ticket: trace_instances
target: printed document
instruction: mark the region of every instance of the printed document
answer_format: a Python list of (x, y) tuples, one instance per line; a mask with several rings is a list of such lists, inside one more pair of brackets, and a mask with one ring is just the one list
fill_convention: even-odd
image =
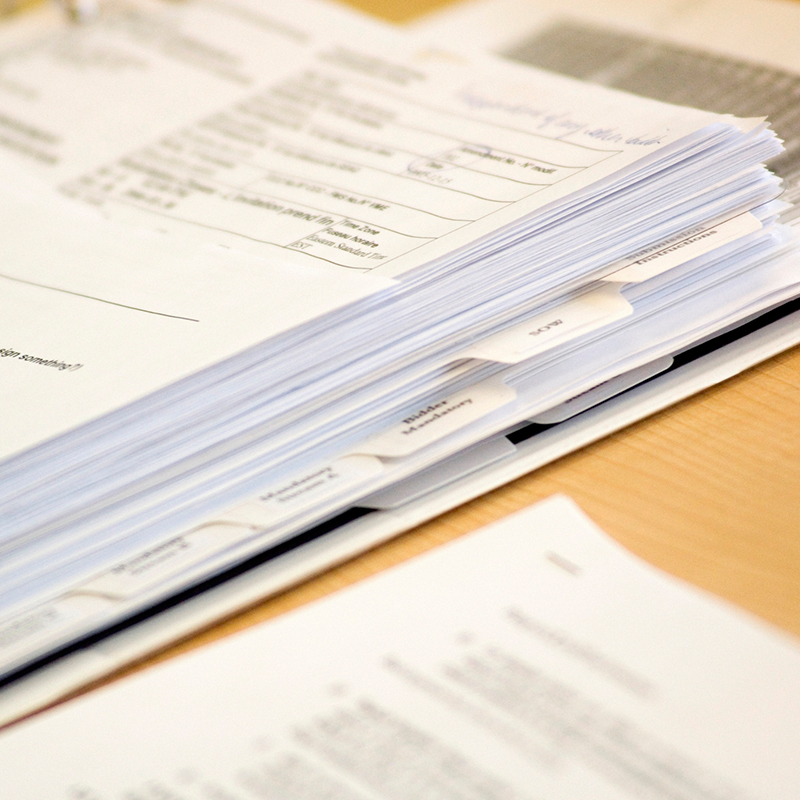
[(800, 90), (800, 4), (784, 0), (628, 0), (481, 0), (453, 5), (414, 24), (432, 41), (453, 39), (455, 31), (462, 46), (487, 49), (534, 66), (660, 100), (724, 113), (767, 116), (776, 132), (783, 138), (786, 151), (768, 165), (785, 183), (784, 198), (796, 206), (783, 217), (788, 221), (800, 222), (800, 115), (796, 114)]
[(800, 650), (794, 641), (639, 561), (594, 526), (569, 499), (558, 496), (303, 609), (127, 679), (22, 723), (0, 736), (0, 795), (17, 800), (258, 800), (420, 800), (542, 800), (649, 798), (653, 800), (794, 800), (800, 792)]
[(111, 3), (98, 23), (78, 29), (46, 26), (23, 46), (14, 36), (0, 63), (0, 152), (15, 156), (63, 192), (126, 218), (295, 262), (398, 275), (474, 241), (673, 142), (702, 125), (703, 113), (667, 109), (620, 97), (599, 100), (573, 82), (542, 78), (485, 56), (433, 49), (389, 27), (338, 7), (304, 2), (259, 3), (254, 0), (193, 0), (188, 5)]

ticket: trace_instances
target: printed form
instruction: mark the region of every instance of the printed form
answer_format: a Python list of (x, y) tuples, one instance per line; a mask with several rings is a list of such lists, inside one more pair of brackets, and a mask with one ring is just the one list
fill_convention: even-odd
[(800, 94), (800, 50), (797, 45), (800, 10), (796, 3), (777, 0), (699, 0), (689, 3), (678, 0), (570, 0), (484, 0), (450, 6), (441, 13), (421, 18), (413, 27), (433, 41), (446, 40), (457, 30), (462, 46), (491, 50), (523, 63), (671, 103), (745, 116), (764, 115), (784, 142), (785, 151), (768, 165), (785, 183), (784, 199), (796, 206), (784, 214), (784, 220), (797, 225), (800, 218), (800, 117), (797, 113), (797, 99)]
[(164, 228), (187, 222), (193, 236), (303, 263), (311, 261), (348, 269), (400, 274), (488, 234), (555, 199), (625, 167), (708, 122), (702, 113), (674, 111), (620, 97), (597, 99), (577, 84), (539, 75), (485, 57), (434, 50), (383, 25), (340, 9), (308, 4), (233, 2), (194, 0), (188, 7), (112, 3), (98, 24), (79, 29), (43, 29), (25, 46), (7, 46), (0, 68), (0, 150), (17, 155), (66, 194)]
[(568, 498), (556, 497), (303, 609), (127, 679), (23, 723), (0, 736), (0, 792), (17, 800), (381, 800), (543, 800), (647, 798), (651, 800), (791, 800), (800, 792), (796, 755), (800, 748), (800, 650), (794, 641), (643, 563), (601, 533)]

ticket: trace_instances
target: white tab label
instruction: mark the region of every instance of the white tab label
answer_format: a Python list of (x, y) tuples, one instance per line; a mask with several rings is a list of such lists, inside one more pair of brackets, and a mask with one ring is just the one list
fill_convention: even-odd
[(382, 457), (401, 457), (406, 456), (460, 429), (515, 399), (517, 392), (500, 381), (490, 380), (476, 385), (423, 406), (411, 412), (390, 429), (369, 439), (353, 450), (359, 453)]
[(66, 596), (55, 601), (47, 603), (13, 618), (0, 627), (0, 658), (11, 660), (17, 650), (26, 651), (34, 647), (37, 640), (45, 641), (58, 635), (58, 631), (107, 608), (109, 601), (98, 597), (74, 597)]
[(93, 595), (116, 599), (126, 599), (163, 582), (223, 551), (260, 533), (262, 529), (280, 522), (314, 504), (330, 498), (382, 471), (383, 467), (378, 459), (367, 456), (347, 456), (322, 467), (294, 477), (281, 485), (271, 488), (257, 498), (215, 515), (214, 519), (193, 528), (186, 533), (154, 545), (74, 590), (72, 595)]
[(381, 473), (384, 467), (379, 460), (368, 455), (350, 455), (338, 459), (326, 465), (292, 477), (281, 484), (271, 487), (256, 499), (243, 504), (219, 516), (221, 521), (249, 525), (259, 528), (277, 524), (319, 503), (330, 499)]
[(463, 358), (472, 358), (503, 363), (517, 363), (632, 314), (634, 309), (621, 294), (618, 286), (602, 285), (596, 288), (478, 343), (459, 356)]
[(748, 212), (720, 223), (707, 226), (699, 226), (655, 245), (630, 257), (617, 262), (615, 271), (603, 279), (607, 282), (614, 283), (638, 283), (654, 277), (724, 245), (762, 229), (762, 223), (756, 216)]
[(255, 530), (250, 526), (234, 523), (214, 521), (197, 526), (185, 534), (154, 545), (121, 563), (105, 573), (73, 590), (73, 594), (92, 594), (118, 599), (129, 598), (170, 578), (237, 543), (253, 536)]

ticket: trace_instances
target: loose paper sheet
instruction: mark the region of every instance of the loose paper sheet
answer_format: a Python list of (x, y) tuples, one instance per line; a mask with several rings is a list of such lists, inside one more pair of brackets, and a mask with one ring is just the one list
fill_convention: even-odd
[(553, 498), (486, 529), (294, 613), (138, 675), (13, 728), (0, 737), (0, 792), (17, 800), (183, 800), (281, 798), (360, 800), (438, 798), (509, 800), (588, 797), (608, 800), (632, 797), (730, 800), (795, 798), (800, 788), (795, 758), (800, 746), (800, 651), (793, 641), (638, 561), (602, 533), (567, 498)]
[(333, 6), (306, 1), (261, 3), (254, 0), (196, 0), (176, 6), (141, 1), (109, 5), (100, 21), (83, 29), (46, 29), (36, 40), (8, 51), (0, 68), (0, 84), (17, 89), (0, 93), (0, 151), (18, 158), (64, 192), (126, 218), (269, 255), (280, 253), (294, 262), (397, 275), (450, 252), (693, 131), (712, 120), (699, 112), (679, 112), (630, 98), (593, 96), (575, 83), (534, 75), (485, 56), (435, 50), (388, 27)]
[(796, 112), (800, 80), (800, 49), (798, 45), (800, 5), (777, 0), (589, 0), (480, 0), (448, 6), (443, 12), (418, 20), (415, 26), (434, 42), (446, 39), (456, 30), (462, 46), (488, 49), (532, 65), (669, 102), (733, 114), (764, 115), (784, 142), (787, 151), (768, 164), (785, 182), (784, 199), (795, 204), (795, 209), (782, 215), (784, 221), (800, 224), (800, 119)]

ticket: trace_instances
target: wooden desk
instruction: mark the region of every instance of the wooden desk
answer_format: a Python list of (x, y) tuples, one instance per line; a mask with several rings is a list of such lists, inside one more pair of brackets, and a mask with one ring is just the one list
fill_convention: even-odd
[[(432, 521), (348, 563), (266, 601), (115, 676), (126, 674), (293, 609), (470, 531), (559, 491), (570, 495), (604, 529), (632, 551), (661, 568), (725, 598), (800, 636), (800, 349), (795, 349), (719, 386)], [(404, 20), (421, 11), (445, 4), (440, 0), (352, 0), (353, 5), (393, 20)]]

